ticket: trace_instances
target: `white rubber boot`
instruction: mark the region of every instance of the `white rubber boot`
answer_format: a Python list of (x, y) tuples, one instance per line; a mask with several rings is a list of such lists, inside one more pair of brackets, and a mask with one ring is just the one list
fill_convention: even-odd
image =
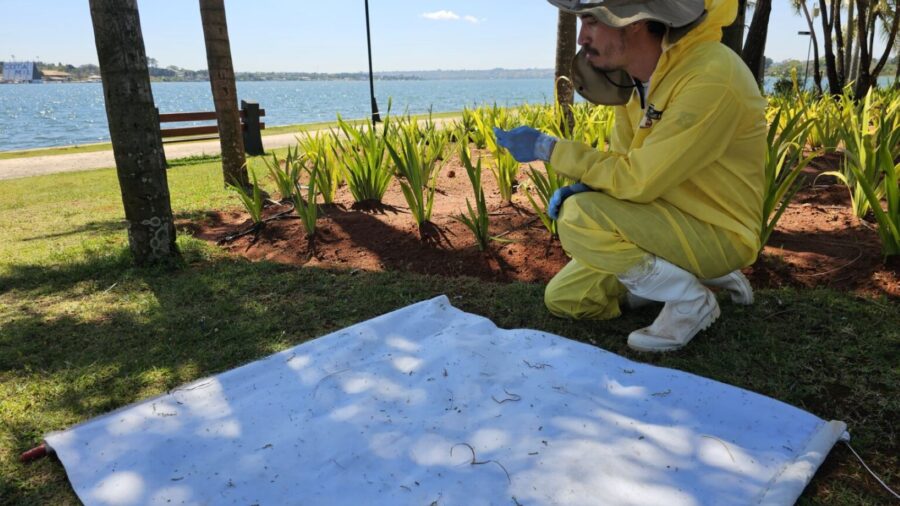
[[(703, 286), (717, 288), (721, 290), (725, 290), (731, 297), (731, 302), (745, 306), (753, 305), (753, 287), (750, 286), (750, 282), (744, 274), (740, 271), (732, 271), (725, 275), (717, 278), (701, 279), (700, 282)], [(638, 309), (655, 303), (656, 301), (639, 297), (629, 291), (625, 296), (624, 306), (629, 309)]]
[(738, 269), (728, 274), (717, 278), (699, 280), (702, 284), (708, 287), (712, 287), (722, 289), (729, 293), (732, 301), (736, 304), (747, 305), (753, 304), (754, 300), (753, 290), (748, 280)]
[(628, 309), (634, 310), (653, 304), (657, 303), (657, 301), (654, 301), (640, 297), (634, 294), (629, 291), (626, 295), (623, 306)]
[(654, 322), (648, 327), (632, 332), (628, 338), (628, 346), (636, 350), (656, 352), (677, 350), (683, 347), (699, 332), (709, 327), (721, 314), (714, 294), (693, 275), (674, 265), (658, 257), (651, 257), (650, 261), (635, 268), (619, 276), (619, 280), (632, 294), (646, 299), (664, 302), (664, 307)]

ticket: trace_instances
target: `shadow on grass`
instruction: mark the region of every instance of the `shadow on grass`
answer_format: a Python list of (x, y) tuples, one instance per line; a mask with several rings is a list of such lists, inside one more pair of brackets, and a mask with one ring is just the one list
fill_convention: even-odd
[[(871, 456), (878, 469), (895, 469), (900, 448), (893, 425), (900, 415), (897, 391), (900, 357), (900, 319), (896, 303), (859, 299), (829, 291), (770, 291), (759, 294), (756, 306), (742, 307), (723, 302), (723, 318), (682, 352), (662, 356), (630, 353), (624, 345), (627, 333), (652, 321), (658, 308), (648, 308), (609, 322), (574, 322), (551, 317), (543, 306), (541, 285), (506, 284), (405, 273), (351, 273), (227, 259), (189, 263), (178, 270), (132, 268), (125, 253), (50, 269), (40, 266), (15, 266), (0, 281), (0, 298), (10, 290), (21, 292), (2, 322), (0, 337), (0, 376), (6, 385), (21, 385), (8, 414), (0, 415), (8, 443), (16, 453), (35, 445), (47, 431), (60, 429), (208, 375), (212, 375), (409, 304), (446, 293), (459, 309), (486, 316), (503, 328), (533, 328), (573, 338), (643, 362), (680, 369), (762, 393), (810, 411), (823, 418), (847, 420), (860, 448)], [(24, 505), (44, 503), (44, 492), (33, 490), (24, 471), (7, 461), (0, 469), (16, 469), (11, 497), (19, 497)], [(49, 466), (43, 479), (58, 488), (50, 503), (69, 494), (61, 468)], [(830, 479), (850, 479), (844, 465), (835, 467)]]
[[(29, 242), (41, 240), (62, 238), (85, 233), (105, 233), (119, 231), (124, 231), (128, 229), (128, 222), (124, 218), (119, 219), (100, 221), (92, 221), (66, 231), (23, 238), (18, 240), (25, 242)], [(188, 212), (180, 212), (173, 215), (173, 220), (185, 220), (198, 221), (204, 219), (208, 216), (208, 211), (197, 210)]]
[(38, 240), (53, 239), (65, 237), (85, 233), (104, 233), (122, 230), (126, 230), (128, 226), (126, 220), (122, 219), (121, 220), (93, 221), (67, 231), (24, 238), (19, 240), (23, 242), (29, 242)]

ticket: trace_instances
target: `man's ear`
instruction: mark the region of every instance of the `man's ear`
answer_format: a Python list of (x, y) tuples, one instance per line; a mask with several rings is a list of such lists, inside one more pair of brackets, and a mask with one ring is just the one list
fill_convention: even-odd
[(643, 21), (638, 21), (625, 26), (624, 29), (628, 35), (634, 35), (642, 31), (649, 31), (648, 22), (647, 20), (641, 20)]

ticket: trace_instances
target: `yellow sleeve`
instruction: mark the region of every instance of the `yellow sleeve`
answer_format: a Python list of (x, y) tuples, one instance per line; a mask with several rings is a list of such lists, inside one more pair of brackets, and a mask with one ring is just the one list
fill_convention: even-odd
[(642, 145), (624, 154), (613, 152), (605, 153), (578, 142), (562, 140), (555, 145), (550, 161), (557, 172), (620, 199), (643, 203), (651, 202), (667, 191), (683, 182), (721, 157), (731, 141), (741, 117), (742, 107), (730, 89), (721, 84), (704, 84), (686, 88), (673, 100), (647, 136)]
[(634, 134), (631, 120), (626, 106), (623, 105), (614, 107), (614, 123), (611, 137), (609, 140), (610, 146), (609, 150), (616, 153), (625, 154), (630, 147)]

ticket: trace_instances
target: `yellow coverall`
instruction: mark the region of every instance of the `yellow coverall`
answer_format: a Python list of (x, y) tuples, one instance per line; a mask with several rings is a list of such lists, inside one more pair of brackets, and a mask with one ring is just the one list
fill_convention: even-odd
[(703, 279), (720, 276), (753, 263), (760, 248), (766, 132), (765, 102), (748, 68), (733, 51), (720, 43), (721, 29), (735, 19), (737, 2), (726, 0), (706, 0), (708, 18), (672, 45), (663, 42), (663, 52), (652, 77), (644, 111), (636, 92), (626, 106), (616, 106), (614, 130), (607, 153), (578, 142), (559, 140), (549, 160), (556, 171), (597, 191), (575, 194), (564, 201), (557, 224), (562, 246), (573, 259), (551, 281), (545, 290), (545, 304), (554, 315), (582, 319), (607, 319), (620, 315), (619, 303), (628, 292), (615, 277), (645, 261), (649, 254), (661, 257)]

